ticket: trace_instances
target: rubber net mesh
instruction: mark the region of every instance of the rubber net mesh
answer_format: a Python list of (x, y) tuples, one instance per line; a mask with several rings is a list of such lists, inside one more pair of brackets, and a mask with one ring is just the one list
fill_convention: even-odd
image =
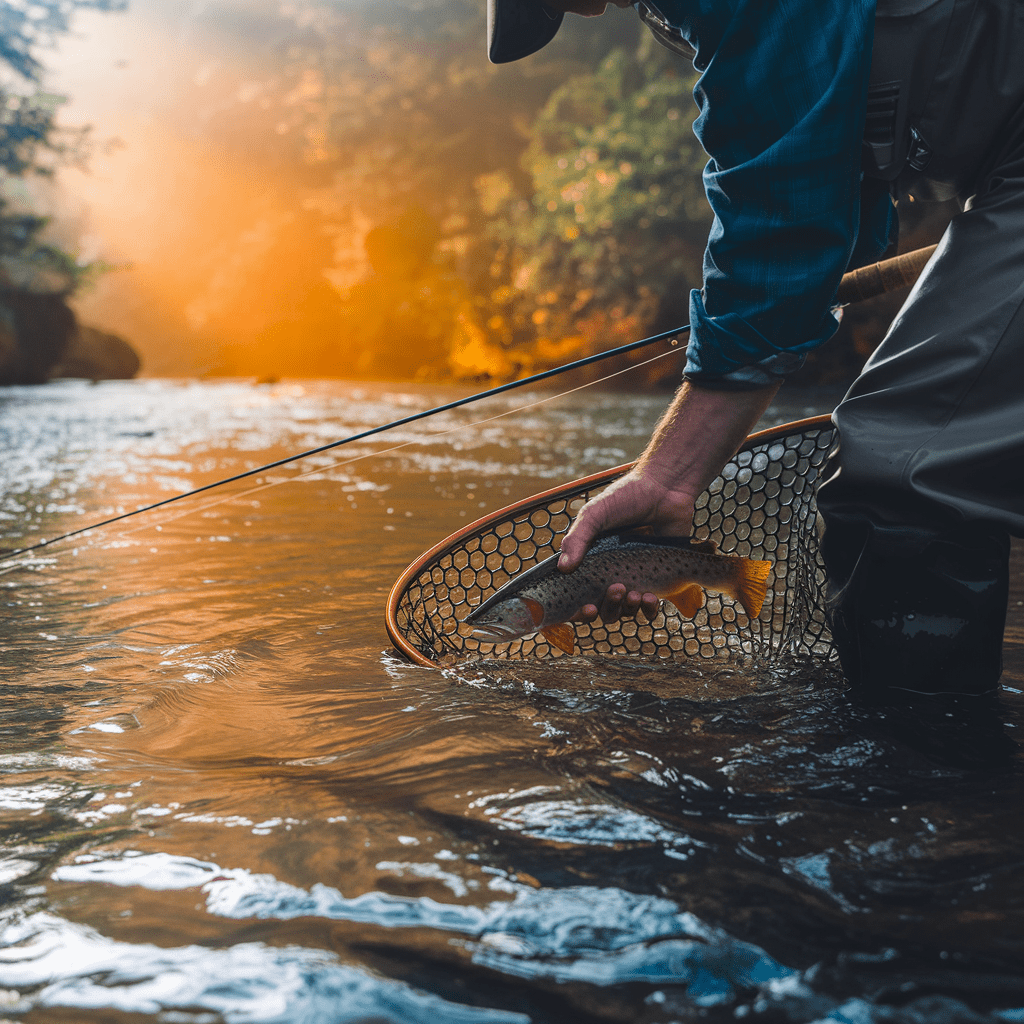
[[(707, 592), (704, 605), (693, 619), (682, 619), (668, 601), (654, 620), (627, 618), (608, 625), (575, 623), (577, 654), (628, 655), (659, 659), (752, 659), (769, 664), (781, 655), (830, 658), (831, 640), (824, 612), (824, 567), (819, 553), (815, 494), (819, 473), (833, 445), (833, 427), (821, 417), (797, 428), (750, 439), (698, 500), (694, 520), (694, 540), (714, 539), (722, 553), (769, 560), (773, 565), (767, 598), (757, 619), (748, 619), (741, 606), (722, 594)], [(518, 503), (474, 525), (413, 566), (397, 584), (389, 606), (389, 632), (408, 653), (423, 663), (475, 658), (555, 658), (565, 656), (538, 633), (506, 644), (491, 644), (468, 637), (458, 624), (472, 609), (519, 572), (552, 555), (584, 502), (623, 473), (627, 467)]]

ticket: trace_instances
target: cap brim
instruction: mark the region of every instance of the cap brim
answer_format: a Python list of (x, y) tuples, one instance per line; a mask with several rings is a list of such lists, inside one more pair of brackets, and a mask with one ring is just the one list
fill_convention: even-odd
[(515, 61), (538, 51), (554, 38), (564, 17), (562, 12), (553, 12), (539, 0), (488, 0), (487, 15), (488, 55), (491, 62), (497, 64)]

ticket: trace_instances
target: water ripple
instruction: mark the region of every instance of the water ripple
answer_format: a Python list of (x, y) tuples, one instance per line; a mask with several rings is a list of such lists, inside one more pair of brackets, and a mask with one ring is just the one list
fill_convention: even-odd
[(370, 1018), (414, 1024), (435, 1024), (439, 1019), (452, 1024), (530, 1024), (526, 1015), (461, 1005), (343, 964), (331, 953), (294, 946), (271, 947), (261, 943), (240, 943), (228, 949), (212, 949), (194, 945), (174, 948), (117, 942), (93, 929), (41, 911), (7, 926), (0, 936), (0, 984), (12, 989), (37, 988), (12, 1009), (25, 1010), (33, 1006), (120, 1010), (126, 1013), (155, 1014), (178, 1009), (190, 1012), (174, 1019), (196, 1021), (195, 1009), (210, 1011), (233, 1024), (344, 1024)]
[(683, 983), (696, 1005), (714, 1005), (733, 998), (738, 989), (755, 987), (793, 973), (760, 950), (710, 927), (665, 898), (629, 893), (617, 888), (576, 887), (534, 890), (522, 884), (505, 883), (515, 898), (481, 907), (438, 903), (434, 899), (400, 897), (373, 891), (349, 899), (333, 888), (318, 883), (307, 890), (243, 869), (223, 869), (213, 863), (164, 853), (144, 854), (129, 852), (116, 859), (81, 858), (52, 872), (55, 881), (138, 886), (158, 891), (201, 888), (209, 914), (233, 918), (285, 919), (311, 917), (360, 922), (387, 928), (425, 927), (472, 937), (472, 962), (514, 976), (585, 982), (602, 986), (638, 981)]

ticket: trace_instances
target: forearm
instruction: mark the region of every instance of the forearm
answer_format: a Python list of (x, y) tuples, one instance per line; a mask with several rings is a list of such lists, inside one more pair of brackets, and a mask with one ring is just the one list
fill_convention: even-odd
[(739, 391), (714, 390), (685, 382), (658, 425), (647, 447), (637, 462), (634, 473), (645, 477), (670, 492), (690, 495), (694, 500), (708, 485), (738, 448), (777, 393), (780, 383), (762, 389)]
[(650, 442), (633, 469), (584, 506), (561, 545), (560, 571), (572, 571), (582, 560), (591, 543), (604, 531), (642, 525), (664, 535), (687, 536), (691, 533), (694, 502), (732, 456), (775, 395), (779, 384), (754, 391), (719, 391), (687, 383), (683, 385), (657, 427)]

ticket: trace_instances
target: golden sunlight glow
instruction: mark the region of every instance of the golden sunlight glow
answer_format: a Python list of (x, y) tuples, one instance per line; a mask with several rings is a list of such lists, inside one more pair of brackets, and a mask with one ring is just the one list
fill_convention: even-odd
[[(96, 146), (87, 169), (62, 172), (56, 213), (79, 230), (71, 245), (85, 258), (97, 258), (115, 267), (75, 301), (80, 318), (126, 336), (140, 349), (147, 373), (279, 376), (506, 377), (514, 370), (502, 350), (489, 342), (467, 287), (434, 259), (439, 227), (419, 209), (399, 210), (385, 223), (363, 211), (360, 196), (346, 193), (339, 226), (330, 235), (311, 198), (326, 142), (322, 131), (304, 124), (301, 141), (286, 117), (268, 131), (268, 117), (316, 102), (324, 88), (317, 72), (307, 69), (290, 82), (259, 66), (257, 56), (237, 50), (242, 42), (204, 37), (200, 26), (172, 25), (151, 3), (137, 2), (128, 15), (83, 17), (78, 38), (67, 42), (55, 69), (54, 84), (72, 97), (64, 120), (94, 125)], [(227, 132), (206, 129), (219, 117)]]

